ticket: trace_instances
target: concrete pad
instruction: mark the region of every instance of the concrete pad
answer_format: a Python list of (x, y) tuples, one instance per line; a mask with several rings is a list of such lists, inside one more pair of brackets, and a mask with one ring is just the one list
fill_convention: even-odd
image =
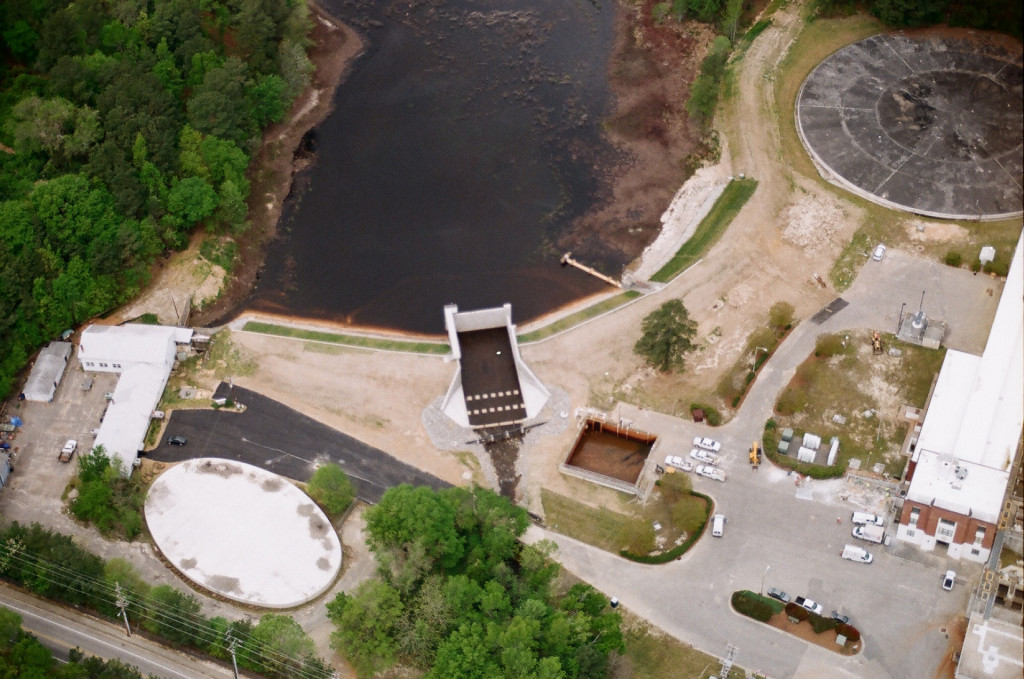
[(234, 601), (270, 608), (286, 608), (303, 604), (330, 588), (341, 566), (342, 552), (338, 535), (317, 504), (285, 478), (244, 463), (210, 458), (200, 458), (180, 463), (159, 476), (152, 486), (144, 506), (147, 524), (159, 549), (175, 568), (198, 585)]
[(797, 98), (797, 124), (800, 138), (824, 177), (857, 194), (885, 206), (937, 218), (996, 220), (1022, 215), (1024, 202), (1024, 103), (1024, 74), (1021, 49), (974, 32), (963, 31), (940, 37), (926, 37), (903, 34), (876, 35), (843, 48), (824, 60), (806, 79)]

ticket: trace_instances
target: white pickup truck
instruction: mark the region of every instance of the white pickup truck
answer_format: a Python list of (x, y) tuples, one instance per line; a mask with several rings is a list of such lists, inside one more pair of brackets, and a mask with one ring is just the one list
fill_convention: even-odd
[(696, 474), (719, 481), (725, 482), (726, 478), (726, 473), (722, 470), (710, 465), (698, 465), (695, 470)]
[(718, 461), (718, 457), (710, 452), (697, 448), (693, 448), (690, 453), (690, 457), (702, 464), (717, 465)]
[(875, 543), (882, 543), (884, 536), (884, 528), (881, 526), (868, 524), (856, 526), (852, 531), (853, 537)]

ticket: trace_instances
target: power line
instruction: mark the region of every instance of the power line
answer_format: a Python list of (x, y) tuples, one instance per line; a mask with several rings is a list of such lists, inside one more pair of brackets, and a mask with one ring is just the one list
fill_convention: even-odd
[[(169, 629), (185, 637), (203, 641), (212, 645), (216, 633), (201, 612), (196, 616), (183, 616), (178, 608), (149, 594), (135, 592), (123, 593), (119, 583), (112, 584), (105, 580), (72, 569), (31, 553), (27, 548), (15, 549), (7, 542), (0, 542), (0, 568), (7, 571), (13, 561), (23, 568), (31, 568), (34, 579), (81, 595), (85, 600), (94, 599), (124, 611), (130, 610), (136, 619), (149, 621), (165, 629)], [(306, 665), (309, 656), (295, 658), (236, 628), (231, 631), (242, 638), (238, 640), (243, 648), (252, 652), (256, 657), (249, 656), (250, 661), (269, 671), (287, 669), (303, 679), (323, 679), (324, 673)], [(183, 596), (195, 598), (190, 593)], [(182, 594), (179, 590), (171, 588), (175, 592)], [(126, 627), (129, 618), (125, 615)]]

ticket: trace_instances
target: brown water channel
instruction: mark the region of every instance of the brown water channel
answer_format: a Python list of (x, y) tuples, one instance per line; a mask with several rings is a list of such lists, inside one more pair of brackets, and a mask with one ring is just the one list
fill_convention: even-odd
[[(464, 310), (511, 302), (519, 323), (606, 288), (600, 281), (560, 264), (558, 240), (574, 220), (595, 206), (603, 192), (601, 170), (622, 160), (600, 132), (611, 105), (606, 69), (613, 42), (615, 3), (593, 3), (587, 0), (376, 2), (365, 0), (324, 0), (329, 11), (362, 31), (370, 46), (337, 92), (334, 112), (308, 139), (315, 162), (297, 181), (255, 291), (243, 308), (429, 334), (443, 334), (442, 305), (455, 302)], [(617, 277), (626, 261), (587, 261)]]

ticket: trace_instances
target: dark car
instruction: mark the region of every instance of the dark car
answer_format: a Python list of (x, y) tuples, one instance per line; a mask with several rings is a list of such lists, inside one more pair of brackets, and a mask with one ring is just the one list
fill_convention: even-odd
[(172, 436), (167, 439), (167, 444), (170, 445), (183, 446), (187, 444), (187, 439), (182, 436)]
[(841, 614), (836, 611), (832, 611), (831, 618), (839, 623), (845, 624), (849, 624), (849, 617)]
[(790, 596), (785, 592), (781, 590), (774, 588), (769, 588), (767, 592), (768, 596), (776, 599), (785, 603), (788, 603), (790, 600)]

